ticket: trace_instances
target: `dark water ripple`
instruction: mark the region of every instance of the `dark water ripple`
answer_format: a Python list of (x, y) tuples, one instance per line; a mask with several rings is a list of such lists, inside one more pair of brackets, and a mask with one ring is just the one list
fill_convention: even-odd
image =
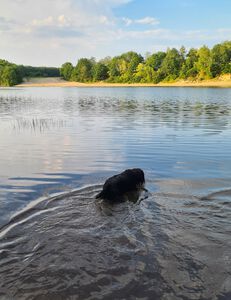
[[(231, 89), (153, 88), (102, 88), (98, 89), (58, 88), (29, 88), (25, 89), (0, 89), (0, 294), (0, 299), (12, 300), (29, 299), (154, 299), (172, 300), (185, 299), (231, 300), (231, 193), (230, 178), (231, 161), (230, 156), (231, 138)], [(95, 201), (94, 197), (107, 177), (129, 167), (140, 167), (144, 169), (150, 195), (139, 204), (127, 202), (111, 207)]]
[[(0, 255), (0, 296), (12, 299), (229, 299), (230, 289), (231, 205), (223, 197), (231, 197), (231, 190), (214, 193), (202, 198), (176, 193), (162, 190), (157, 193), (152, 193), (149, 198), (142, 201), (140, 205), (131, 203), (123, 203), (112, 207), (95, 201), (94, 196), (100, 190), (100, 186), (92, 186), (63, 195), (41, 200), (31, 204), (21, 213), (13, 217), (9, 223), (3, 227), (0, 233), (1, 242)], [(159, 186), (164, 186), (167, 182), (161, 182)], [(177, 188), (183, 186), (178, 181)], [(168, 187), (174, 183), (169, 181)]]
[[(124, 297), (143, 296), (143, 290), (149, 281), (155, 286), (159, 280), (159, 267), (154, 255), (161, 249), (159, 242), (163, 239), (158, 239), (159, 231), (154, 225), (152, 230), (148, 224), (152, 223), (141, 224), (141, 217), (144, 213), (138, 206), (127, 203), (112, 207), (104, 207), (97, 205), (92, 198), (99, 189), (92, 187), (67, 195), (43, 201), (14, 218), (1, 232), (1, 288), (2, 294), (11, 297), (27, 299), (33, 298), (46, 299), (50, 297), (54, 299), (67, 299), (73, 296), (77, 299), (110, 299)], [(154, 288), (145, 292), (146, 295), (161, 295), (161, 289)]]

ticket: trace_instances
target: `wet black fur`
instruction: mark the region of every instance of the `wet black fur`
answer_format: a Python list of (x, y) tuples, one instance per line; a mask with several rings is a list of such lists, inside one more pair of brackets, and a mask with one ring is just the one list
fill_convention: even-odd
[(103, 190), (98, 194), (97, 193), (96, 198), (100, 198), (112, 202), (116, 202), (125, 201), (124, 196), (127, 193), (141, 189), (144, 186), (145, 182), (144, 171), (138, 168), (134, 168), (136, 169), (128, 169), (121, 173), (113, 176), (106, 180), (103, 186)]

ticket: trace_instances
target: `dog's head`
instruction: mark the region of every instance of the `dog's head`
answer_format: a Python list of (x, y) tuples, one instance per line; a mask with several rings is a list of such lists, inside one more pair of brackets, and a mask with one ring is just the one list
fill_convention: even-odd
[(136, 184), (136, 185), (140, 185), (140, 186), (144, 185), (145, 181), (144, 173), (142, 169), (138, 168), (133, 168), (135, 169), (129, 169), (124, 171), (124, 173), (132, 178)]

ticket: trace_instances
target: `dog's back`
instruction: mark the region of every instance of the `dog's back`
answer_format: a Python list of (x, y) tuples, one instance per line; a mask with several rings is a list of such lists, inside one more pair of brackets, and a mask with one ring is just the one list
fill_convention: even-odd
[(141, 169), (135, 168), (137, 169), (128, 169), (121, 173), (117, 175), (115, 175), (106, 180), (106, 181), (103, 186), (103, 190), (96, 196), (96, 198), (100, 198), (115, 202), (120, 201), (125, 193), (141, 188), (144, 184), (145, 182), (144, 173)]

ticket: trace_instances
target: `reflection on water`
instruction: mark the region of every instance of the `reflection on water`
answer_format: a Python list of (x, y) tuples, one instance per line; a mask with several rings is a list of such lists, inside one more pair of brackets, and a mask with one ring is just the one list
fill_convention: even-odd
[[(12, 299), (174, 299), (231, 299), (230, 267), (231, 201), (230, 173), (231, 89), (190, 88), (28, 88), (24, 89), (0, 89), (0, 226), (0, 297)], [(144, 169), (150, 195), (139, 204), (130, 202), (100, 209), (93, 198), (106, 178), (129, 167), (139, 167)], [(58, 192), (62, 195), (54, 197), (49, 196)]]

